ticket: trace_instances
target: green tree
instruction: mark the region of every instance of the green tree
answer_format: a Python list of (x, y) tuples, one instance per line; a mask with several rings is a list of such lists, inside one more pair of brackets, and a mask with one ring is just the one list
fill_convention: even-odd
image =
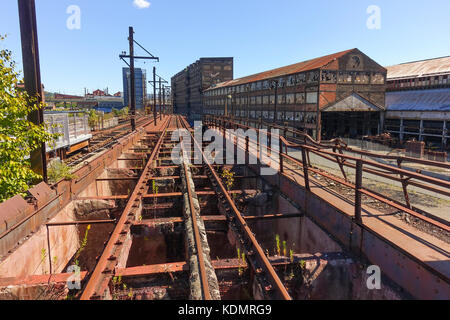
[[(32, 171), (29, 156), (32, 151), (40, 147), (42, 143), (49, 143), (58, 137), (58, 134), (53, 134), (49, 132), (46, 124), (37, 125), (27, 120), (28, 115), (33, 111), (37, 110), (43, 106), (38, 104), (36, 98), (29, 97), (26, 92), (17, 86), (23, 82), (19, 80), (19, 73), (15, 71), (16, 65), (12, 58), (11, 51), (4, 49), (0, 49), (0, 203), (17, 194), (24, 193), (32, 182), (43, 178)], [(0, 43), (4, 40), (4, 36), (0, 36)]]
[(94, 109), (91, 109), (89, 113), (88, 122), (89, 125), (92, 130), (97, 124), (99, 120), (99, 117), (97, 113)]
[(121, 111), (121, 115), (123, 116), (127, 116), (129, 112), (129, 108), (128, 107), (124, 107)]
[(116, 109), (117, 108), (112, 108), (112, 112), (114, 115), (114, 117), (119, 117), (120, 115), (120, 110)]

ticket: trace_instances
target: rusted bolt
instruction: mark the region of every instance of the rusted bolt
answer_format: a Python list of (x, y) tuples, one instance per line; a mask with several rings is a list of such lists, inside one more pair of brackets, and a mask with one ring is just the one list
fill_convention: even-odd
[(264, 287), (265, 291), (271, 291), (272, 289), (272, 285), (269, 285)]

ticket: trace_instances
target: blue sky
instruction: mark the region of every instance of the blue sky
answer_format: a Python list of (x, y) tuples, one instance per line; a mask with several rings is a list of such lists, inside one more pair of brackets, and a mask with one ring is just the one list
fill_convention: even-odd
[[(128, 49), (127, 39), (129, 26), (135, 27), (135, 39), (151, 52), (161, 58), (160, 63), (156, 63), (157, 73), (167, 80), (176, 73), (200, 57), (215, 56), (231, 56), (235, 58), (235, 78), (356, 47), (384, 66), (410, 61), (450, 55), (450, 25), (448, 21), (450, 1), (446, 0), (413, 1), (401, 0), (317, 0), (313, 1), (299, 0), (151, 0), (148, 8), (140, 9), (130, 0), (36, 0), (42, 80), (47, 90), (71, 94), (83, 94), (85, 86), (91, 91), (108, 87), (110, 92), (122, 91), (121, 68), (125, 65), (118, 57), (119, 53)], [(0, 11), (0, 34), (7, 34), (8, 38), (0, 46), (13, 50), (16, 61), (21, 65), (20, 37), (17, 4), (17, 0), (2, 0)], [(78, 5), (81, 10), (81, 29), (69, 30), (65, 25), (70, 15), (65, 12), (70, 5)], [(370, 15), (366, 12), (369, 5), (377, 5), (381, 10), (381, 30), (367, 29), (366, 22)], [(150, 73), (154, 62), (137, 62), (137, 67), (142, 67)], [(135, 54), (144, 54), (139, 48)]]

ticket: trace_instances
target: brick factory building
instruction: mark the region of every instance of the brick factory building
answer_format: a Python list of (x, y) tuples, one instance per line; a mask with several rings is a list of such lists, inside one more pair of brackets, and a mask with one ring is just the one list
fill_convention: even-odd
[(385, 126), (386, 131), (403, 142), (412, 139), (425, 142), (428, 148), (439, 149), (450, 152), (450, 56), (413, 62), (387, 67), (386, 119)]
[(304, 130), (317, 139), (327, 139), (339, 136), (346, 137), (355, 137), (370, 134), (377, 134), (382, 132), (385, 106), (386, 69), (381, 66), (357, 49), (352, 49), (284, 67), (221, 83), (210, 88), (205, 92), (204, 113), (217, 115), (232, 114), (236, 117), (274, 121), (274, 114), (277, 113), (277, 123), (286, 124), (292, 127)]
[(191, 122), (201, 120), (203, 112), (203, 91), (214, 84), (233, 79), (233, 58), (201, 58), (177, 74), (171, 79), (174, 112), (179, 114), (186, 115)]

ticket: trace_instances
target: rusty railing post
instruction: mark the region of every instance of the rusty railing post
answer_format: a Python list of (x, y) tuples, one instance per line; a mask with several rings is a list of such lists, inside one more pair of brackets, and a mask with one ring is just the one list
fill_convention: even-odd
[[(409, 196), (407, 189), (408, 184), (407, 179), (408, 178), (405, 178), (403, 174), (400, 174), (400, 175), (402, 186), (403, 191), (406, 204), (406, 205), (409, 209), (413, 209), (412, 208), (410, 201)], [(402, 168), (401, 163), (402, 165), (402, 159), (398, 157), (397, 162), (398, 168)]]
[(358, 224), (362, 224), (362, 218), (361, 214), (362, 210), (361, 196), (362, 180), (363, 168), (363, 164), (362, 160), (357, 160), (356, 162), (356, 166), (355, 197), (355, 219)]
[(309, 178), (308, 173), (308, 166), (306, 156), (306, 152), (304, 148), (302, 147), (301, 146), (302, 155), (303, 169), (305, 185), (306, 190), (310, 190)]
[(245, 148), (246, 151), (245, 156), (245, 164), (250, 164), (249, 162), (250, 158), (249, 149), (249, 136), (246, 136), (245, 139), (245, 145), (246, 143)]
[(283, 143), (281, 139), (277, 139), (279, 140), (279, 159), (280, 173), (283, 173), (284, 172), (283, 167), (284, 164), (283, 159)]

